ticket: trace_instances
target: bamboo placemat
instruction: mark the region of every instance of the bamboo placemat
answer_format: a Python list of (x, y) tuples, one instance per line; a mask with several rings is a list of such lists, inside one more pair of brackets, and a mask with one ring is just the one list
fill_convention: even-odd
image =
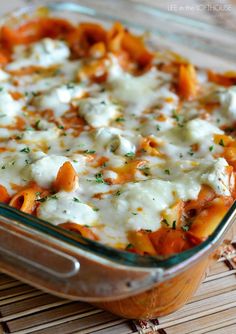
[(232, 334), (236, 333), (236, 268), (234, 260), (226, 260), (222, 257), (218, 262), (213, 265), (209, 274), (195, 295), (188, 304), (178, 311), (170, 315), (159, 318), (151, 322), (139, 322), (123, 319), (85, 303), (65, 300), (59, 298), (42, 292), (18, 281), (4, 274), (0, 274), (0, 325), (4, 334), (55, 334), (70, 334), (74, 333), (86, 334), (90, 333), (97, 334), (127, 334), (132, 333), (189, 334)]

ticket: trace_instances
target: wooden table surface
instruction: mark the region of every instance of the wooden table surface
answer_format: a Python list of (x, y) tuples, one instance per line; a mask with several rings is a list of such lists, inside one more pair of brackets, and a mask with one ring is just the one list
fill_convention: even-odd
[[(236, 294), (235, 287), (236, 279), (235, 275), (236, 269), (232, 268), (229, 272), (225, 263), (221, 262), (212, 269), (211, 274), (188, 305), (171, 316), (164, 317), (156, 322), (143, 327), (140, 324), (116, 317), (88, 306), (84, 303), (67, 302), (47, 295), (12, 279), (0, 274), (0, 328), (3, 334), (13, 333), (22, 334), (29, 334), (33, 333), (48, 334), (57, 332), (57, 334), (75, 333), (118, 334), (141, 333), (151, 333), (149, 325), (153, 328), (152, 333), (173, 334), (236, 334)], [(186, 16), (200, 19), (221, 26), (236, 30), (236, 0), (129, 0), (136, 2), (141, 2)], [(31, 2), (28, 0), (0, 0), (0, 15), (10, 11), (15, 8)], [(48, 325), (44, 320), (48, 318)], [(225, 10), (219, 10), (224, 6)]]

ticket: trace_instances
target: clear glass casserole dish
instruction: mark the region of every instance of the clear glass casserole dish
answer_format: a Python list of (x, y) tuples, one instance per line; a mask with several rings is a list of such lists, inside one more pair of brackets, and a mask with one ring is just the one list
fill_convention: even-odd
[[(120, 251), (84, 238), (16, 210), (0, 203), (0, 270), (39, 288), (66, 298), (85, 301), (93, 303), (123, 317), (145, 319), (152, 318), (172, 312), (183, 305), (190, 298), (197, 288), (205, 274), (217, 248), (234, 222), (236, 205), (234, 204), (212, 235), (205, 241), (196, 247), (168, 258), (145, 256)], [(139, 4), (129, 4), (125, 1), (114, 2), (104, 1), (81, 1), (77, 3), (61, 2), (38, 7), (40, 1), (35, 1), (35, 5), (17, 11), (9, 16), (2, 19), (1, 23), (13, 26), (29, 18), (47, 15), (65, 17), (75, 22), (87, 20), (101, 22), (106, 25), (117, 20), (139, 32), (148, 31), (152, 32), (149, 37), (149, 44), (165, 47), (169, 47), (187, 56), (197, 65), (214, 67), (218, 70), (234, 69), (236, 67), (235, 58), (236, 54), (234, 33), (210, 26), (204, 23), (182, 18)]]

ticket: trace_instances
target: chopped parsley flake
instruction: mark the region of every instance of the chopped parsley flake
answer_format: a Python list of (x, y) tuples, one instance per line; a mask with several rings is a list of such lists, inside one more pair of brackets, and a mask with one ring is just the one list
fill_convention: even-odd
[(125, 118), (120, 117), (115, 120), (117, 122), (124, 122), (125, 120)]
[(132, 215), (136, 215), (135, 216), (139, 214), (135, 212), (132, 212)]
[(6, 166), (2, 166), (1, 169), (6, 169)]
[(38, 129), (39, 128), (40, 120), (37, 120), (35, 124), (35, 128)]
[(158, 124), (156, 127), (157, 132), (158, 131), (160, 131), (160, 126)]
[(88, 154), (93, 154), (97, 152), (94, 150), (84, 150), (83, 153)]
[(165, 219), (164, 219), (160, 222), (163, 224), (167, 226), (169, 226), (169, 224), (167, 220)]
[(180, 116), (178, 115), (176, 110), (173, 110), (172, 113), (173, 118), (176, 119), (177, 122), (181, 121), (180, 120)]
[(190, 227), (187, 225), (185, 225), (181, 227), (183, 231), (187, 232), (188, 231)]
[(193, 154), (195, 153), (191, 150), (187, 153), (191, 156), (195, 155)]
[(128, 250), (129, 249), (133, 249), (134, 247), (130, 242), (126, 247), (125, 249)]
[(223, 140), (222, 138), (219, 142), (219, 146), (220, 145), (224, 147), (225, 145)]
[(212, 152), (214, 148), (214, 146), (210, 146), (209, 149), (210, 152)]
[(105, 181), (104, 181), (101, 173), (96, 173), (98, 174), (95, 174), (96, 183), (105, 183)]
[(124, 155), (127, 157), (134, 157), (135, 153), (132, 152), (130, 152)]
[(121, 195), (121, 191), (119, 189), (115, 194), (114, 192), (114, 196), (120, 196)]
[(150, 174), (150, 168), (147, 166), (142, 166), (137, 169), (143, 172), (142, 173), (146, 176), (149, 176)]
[(46, 201), (47, 200), (47, 196), (45, 197), (36, 199), (36, 201), (41, 202), (41, 203)]
[(99, 208), (95, 208), (97, 207), (93, 208), (93, 211), (97, 212), (98, 210), (99, 212)]
[(26, 147), (22, 149), (21, 148), (20, 152), (29, 153), (30, 152), (30, 148), (28, 147)]
[(21, 135), (17, 135), (15, 138), (15, 139), (20, 140), (23, 138), (23, 134), (19, 134)]
[(58, 200), (58, 197), (55, 195), (53, 195), (49, 197), (49, 199)]
[(170, 175), (170, 170), (168, 169), (166, 169), (164, 170), (165, 174)]
[(70, 82), (72, 83), (69, 83), (65, 86), (69, 89), (73, 89), (75, 87), (74, 83)]
[(74, 197), (73, 200), (74, 202), (81, 203), (81, 202), (78, 198)]

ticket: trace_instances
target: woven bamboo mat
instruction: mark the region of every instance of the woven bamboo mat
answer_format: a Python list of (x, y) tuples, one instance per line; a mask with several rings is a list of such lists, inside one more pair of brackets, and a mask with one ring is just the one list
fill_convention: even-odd
[(15, 334), (27, 334), (31, 333), (38, 334), (70, 334), (75, 333), (86, 334), (90, 333), (99, 334), (159, 333), (164, 334), (232, 334), (236, 333), (236, 267), (234, 261), (222, 258), (212, 266), (210, 273), (190, 302), (180, 310), (170, 315), (159, 318), (152, 322), (139, 322), (123, 319), (85, 303), (65, 300), (44, 293), (18, 281), (4, 274), (0, 274), (0, 325), (4, 334), (14, 333)]

